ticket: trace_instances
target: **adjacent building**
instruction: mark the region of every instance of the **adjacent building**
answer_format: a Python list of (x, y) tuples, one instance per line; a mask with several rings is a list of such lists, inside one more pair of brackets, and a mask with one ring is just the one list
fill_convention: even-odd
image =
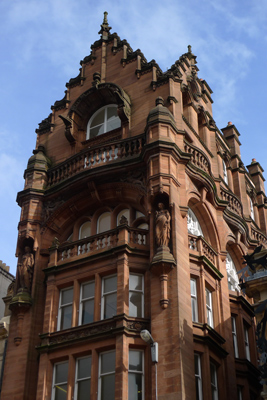
[[(17, 249), (18, 267), (15, 292), (10, 305), (12, 312), (1, 400), (85, 399), (98, 400), (168, 400), (181, 399), (214, 400), (257, 400), (261, 390), (256, 350), (253, 299), (241, 292), (238, 273), (243, 267), (243, 256), (267, 242), (267, 208), (261, 166), (255, 159), (246, 169), (240, 155), (240, 133), (231, 121), (220, 131), (212, 115), (212, 91), (207, 82), (200, 78), (195, 55), (190, 48), (164, 73), (154, 60), (148, 62), (140, 50), (133, 51), (128, 42), (111, 31), (105, 13), (98, 40), (91, 47), (91, 54), (82, 60), (79, 74), (67, 83), (64, 98), (54, 103), (51, 114), (38, 125), (36, 146), (25, 170), (25, 186), (16, 199), (21, 208)], [(149, 344), (140, 337), (141, 330), (148, 330), (158, 345), (158, 363), (152, 361)]]

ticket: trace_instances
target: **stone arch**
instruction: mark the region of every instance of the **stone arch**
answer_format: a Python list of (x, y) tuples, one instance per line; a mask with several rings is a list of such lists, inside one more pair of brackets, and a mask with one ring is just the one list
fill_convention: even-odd
[(197, 201), (195, 197), (191, 197), (188, 203), (188, 207), (192, 209), (198, 220), (200, 224), (204, 237), (213, 248), (214, 250), (218, 251), (221, 247), (220, 245), (219, 234), (217, 230), (217, 226), (214, 221), (214, 217), (207, 204), (201, 201)]
[(126, 92), (119, 86), (113, 83), (102, 83), (92, 87), (83, 93), (74, 103), (70, 109), (68, 113), (68, 117), (74, 120), (79, 127), (79, 129), (86, 130), (87, 124), (90, 117), (99, 109), (105, 105), (114, 104), (118, 104), (118, 114), (123, 124), (124, 123), (129, 123), (130, 119), (131, 111), (131, 103), (130, 98)]

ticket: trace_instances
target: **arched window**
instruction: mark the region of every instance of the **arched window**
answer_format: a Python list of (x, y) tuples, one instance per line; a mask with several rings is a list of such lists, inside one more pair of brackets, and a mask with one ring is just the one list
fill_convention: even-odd
[(85, 223), (81, 225), (79, 232), (79, 239), (81, 239), (91, 236), (91, 221), (89, 221), (85, 222)]
[(249, 198), (250, 202), (250, 211), (251, 217), (254, 221), (255, 220), (254, 209), (253, 202), (251, 198), (252, 197)]
[(199, 236), (203, 236), (203, 233), (199, 222), (196, 216), (193, 211), (189, 208), (188, 211), (188, 217), (187, 222), (188, 232), (193, 235)]
[(226, 260), (226, 268), (227, 272), (228, 286), (229, 290), (236, 290), (240, 291), (239, 282), (239, 281), (235, 265), (229, 253), (227, 253)]
[(99, 216), (97, 226), (97, 233), (101, 233), (107, 231), (111, 229), (111, 213), (109, 212), (105, 212)]
[(124, 209), (118, 213), (117, 218), (117, 226), (121, 225), (120, 224), (120, 221), (123, 216), (127, 219), (129, 225), (130, 223), (130, 214), (129, 209)]
[(115, 129), (119, 128), (121, 125), (121, 121), (117, 113), (117, 105), (112, 105), (104, 106), (93, 114), (88, 123), (87, 128), (87, 139), (93, 138), (100, 135)]
[(226, 165), (224, 160), (222, 160), (223, 166), (223, 178), (225, 183), (228, 184), (228, 180), (227, 171)]
[[(82, 239), (86, 238), (91, 236), (91, 221), (87, 221), (81, 225), (79, 231), (79, 240)], [(89, 251), (90, 247), (90, 243), (86, 243), (81, 246), (78, 246), (78, 255), (83, 254)]]

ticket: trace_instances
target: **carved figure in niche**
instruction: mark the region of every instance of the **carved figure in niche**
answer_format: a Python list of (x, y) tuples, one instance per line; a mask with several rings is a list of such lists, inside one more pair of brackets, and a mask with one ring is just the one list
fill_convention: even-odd
[(158, 205), (159, 211), (156, 211), (156, 242), (158, 247), (164, 246), (168, 247), (169, 246), (170, 234), (170, 221), (171, 219), (170, 214), (168, 210), (164, 209), (164, 205), (163, 203), (159, 203)]
[(31, 252), (31, 248), (27, 246), (25, 248), (25, 252), (22, 256), (19, 264), (18, 265), (19, 288), (26, 289), (30, 292), (31, 288), (33, 272), (34, 264), (34, 257), (32, 253)]

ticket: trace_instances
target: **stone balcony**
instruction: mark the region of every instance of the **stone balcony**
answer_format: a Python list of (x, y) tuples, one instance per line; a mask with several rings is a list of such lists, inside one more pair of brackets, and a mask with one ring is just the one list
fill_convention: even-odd
[(201, 236), (199, 236), (193, 235), (188, 233), (188, 243), (189, 251), (193, 251), (198, 253), (199, 256), (203, 256), (207, 258), (217, 269), (217, 254), (210, 244), (207, 243), (205, 239)]
[(145, 135), (140, 135), (135, 137), (127, 139), (114, 141), (111, 143), (101, 143), (101, 145), (96, 145), (85, 149), (69, 158), (65, 161), (54, 167), (49, 169), (47, 173), (47, 181), (46, 188), (49, 188), (85, 171), (95, 168), (101, 167), (108, 164), (115, 164), (127, 159), (128, 163), (131, 158), (138, 158), (143, 148), (145, 141)]
[(130, 227), (125, 224), (114, 229), (98, 234), (72, 242), (67, 242), (60, 244), (55, 244), (49, 249), (50, 255), (50, 260), (48, 267), (58, 266), (84, 258), (96, 254), (107, 251), (113, 248), (117, 248), (121, 246), (127, 246), (133, 250), (149, 250), (149, 234), (148, 230)]

